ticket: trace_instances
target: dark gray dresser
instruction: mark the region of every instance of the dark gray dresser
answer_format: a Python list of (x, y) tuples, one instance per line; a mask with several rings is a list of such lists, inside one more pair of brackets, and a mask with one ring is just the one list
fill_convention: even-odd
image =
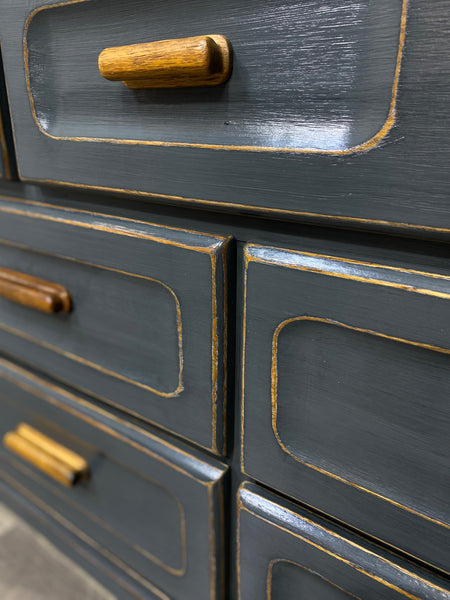
[(0, 437), (0, 500), (29, 522), (120, 600), (407, 600), (450, 600), (450, 0), (164, 0), (0, 0), (1, 69), (0, 74)]

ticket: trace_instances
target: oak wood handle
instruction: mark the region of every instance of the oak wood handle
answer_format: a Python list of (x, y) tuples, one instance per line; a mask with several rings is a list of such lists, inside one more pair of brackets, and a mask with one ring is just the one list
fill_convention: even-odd
[(128, 87), (135, 89), (189, 87), (218, 85), (225, 82), (231, 74), (232, 60), (231, 44), (223, 35), (207, 35), (180, 39), (165, 40), (104, 49), (100, 54), (98, 60), (99, 71), (104, 78), (113, 81), (121, 81)]
[(71, 308), (71, 298), (69, 292), (64, 286), (41, 279), (19, 272), (4, 268), (0, 268), (0, 296), (34, 309), (47, 313), (70, 312)]
[(6, 448), (65, 486), (70, 488), (81, 479), (87, 479), (89, 475), (89, 467), (85, 459), (25, 423), (20, 423), (15, 431), (4, 434), (3, 443)]

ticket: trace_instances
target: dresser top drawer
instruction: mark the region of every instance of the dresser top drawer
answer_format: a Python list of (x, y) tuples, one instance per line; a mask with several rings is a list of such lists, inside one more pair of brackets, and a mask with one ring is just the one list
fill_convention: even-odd
[[(231, 1), (144, 3), (137, 0), (82, 0), (74, 2), (35, 0), (28, 2), (0, 2), (2, 17), (0, 30), (21, 178), (92, 188), (116, 189), (133, 194), (166, 197), (171, 200), (206, 206), (245, 208), (282, 218), (379, 228), (402, 227), (438, 236), (450, 234), (447, 194), (450, 146), (448, 136), (450, 84), (448, 74), (449, 40), (441, 21), (446, 8), (442, 2), (421, 3), (416, 0), (354, 0), (334, 6), (319, 1), (271, 0), (264, 3)], [(230, 78), (218, 86), (159, 89), (130, 89), (121, 82), (103, 79), (98, 66), (99, 55), (107, 48), (119, 49), (168, 40), (204, 39), (216, 35), (226, 36), (232, 46), (233, 64)], [(180, 64), (196, 64), (189, 51)], [(166, 64), (173, 64), (169, 50)]]
[[(136, 221), (56, 208), (36, 203), (0, 201), (0, 344), (2, 349), (64, 381), (97, 397), (191, 440), (216, 453), (222, 453), (224, 446), (224, 421), (226, 318), (226, 238), (159, 226)], [(6, 297), (2, 281), (12, 277), (28, 283), (36, 278), (51, 290), (64, 288), (71, 299), (71, 309), (49, 314), (10, 300), (12, 292)]]

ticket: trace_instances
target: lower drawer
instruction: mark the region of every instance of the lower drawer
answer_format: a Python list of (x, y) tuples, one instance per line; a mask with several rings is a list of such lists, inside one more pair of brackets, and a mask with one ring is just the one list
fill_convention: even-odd
[(450, 583), (396, 556), (329, 522), (290, 504), (252, 484), (242, 484), (239, 493), (238, 580), (240, 600), (292, 600), (295, 589), (295, 598), (310, 598), (316, 600), (343, 600), (352, 598), (368, 600), (441, 600), (450, 599)]
[(124, 570), (135, 574), (137, 579), (145, 578), (150, 593), (157, 598), (209, 599), (220, 597), (221, 557), (222, 481), (227, 468), (215, 461), (201, 458), (149, 433), (113, 417), (80, 398), (4, 360), (0, 360), (0, 433), (7, 448), (1, 452), (0, 475), (7, 483), (75, 534)]

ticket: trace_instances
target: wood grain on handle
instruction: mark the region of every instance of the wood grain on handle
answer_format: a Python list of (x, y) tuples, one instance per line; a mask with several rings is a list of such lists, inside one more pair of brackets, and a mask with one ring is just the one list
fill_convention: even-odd
[(19, 272), (4, 268), (0, 268), (0, 296), (34, 309), (47, 313), (70, 312), (71, 308), (71, 298), (67, 289), (61, 285), (44, 280)]
[(6, 433), (3, 439), (3, 443), (6, 448), (65, 486), (72, 487), (76, 482), (89, 476), (89, 467), (85, 459), (26, 424), (21, 423), (15, 431)]
[(189, 87), (219, 85), (227, 80), (231, 73), (231, 44), (223, 35), (207, 35), (180, 39), (166, 40), (104, 49), (99, 55), (98, 64), (101, 75), (105, 78), (112, 81), (121, 81), (128, 87), (135, 89)]

